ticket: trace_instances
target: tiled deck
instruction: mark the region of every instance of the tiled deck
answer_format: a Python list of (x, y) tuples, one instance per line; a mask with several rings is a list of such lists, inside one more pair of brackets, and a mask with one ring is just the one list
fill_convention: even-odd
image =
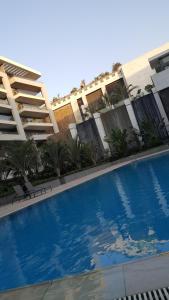
[[(83, 275), (65, 278), (61, 280), (52, 281), (37, 285), (18, 289), (3, 293), (0, 293), (0, 299), (5, 300), (55, 300), (59, 300), (66, 299), (64, 300), (98, 299), (107, 300), (149, 290), (155, 289), (167, 286), (169, 285), (169, 253), (164, 254), (134, 262), (116, 266), (109, 268), (87, 273)], [(146, 155), (139, 157), (137, 155), (115, 165), (89, 175), (53, 189), (52, 192), (28, 201), (23, 201), (9, 205), (0, 208), (0, 217), (4, 216), (34, 204), (58, 193), (99, 176), (111, 171), (119, 167), (141, 159), (144, 157), (151, 157), (156, 153), (147, 153)], [(164, 153), (169, 150), (165, 149), (157, 153)]]

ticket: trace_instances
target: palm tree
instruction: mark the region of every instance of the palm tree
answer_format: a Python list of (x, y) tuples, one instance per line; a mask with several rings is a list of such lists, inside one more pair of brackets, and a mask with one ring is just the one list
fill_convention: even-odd
[(8, 163), (6, 159), (2, 158), (0, 160), (0, 180), (6, 180), (10, 172), (10, 168)]
[(106, 107), (110, 107), (111, 109), (112, 103), (112, 99), (110, 94), (106, 93), (102, 96), (102, 100), (106, 106)]
[(42, 152), (42, 160), (45, 166), (47, 166), (51, 168), (56, 176), (61, 177), (61, 171), (64, 165), (68, 159), (68, 153), (67, 149), (66, 144), (60, 141), (48, 140), (46, 143), (43, 147)]
[(82, 144), (79, 138), (78, 137), (75, 139), (71, 139), (68, 144), (69, 149), (70, 157), (72, 163), (77, 169), (81, 169), (82, 166), (81, 159)]
[[(137, 86), (133, 86), (131, 83), (130, 85), (126, 87), (127, 86), (119, 84), (117, 85), (116, 85), (111, 93), (109, 94), (106, 93), (103, 97), (103, 101), (105, 101), (110, 107), (113, 104), (115, 104), (129, 97), (133, 97), (132, 96), (131, 92), (139, 87)], [(141, 91), (139, 90), (138, 90), (139, 92)]]
[(29, 183), (28, 177), (28, 173), (31, 172), (31, 173), (36, 171), (39, 160), (38, 159), (38, 151), (34, 143), (34, 141), (30, 140), (23, 142), (11, 143), (5, 147), (5, 159), (11, 172), (16, 176), (20, 176), (24, 179), (25, 183)]

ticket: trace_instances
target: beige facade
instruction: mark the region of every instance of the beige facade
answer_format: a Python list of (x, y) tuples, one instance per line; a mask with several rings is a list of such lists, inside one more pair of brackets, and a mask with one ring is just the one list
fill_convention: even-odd
[(98, 80), (94, 81), (82, 88), (73, 93), (66, 96), (52, 103), (52, 108), (54, 111), (70, 103), (72, 108), (76, 122), (77, 123), (79, 123), (83, 121), (82, 115), (78, 104), (78, 100), (82, 98), (83, 104), (83, 105), (88, 106), (89, 102), (87, 101), (87, 97), (93, 93), (98, 92), (96, 91), (101, 90), (97, 93), (100, 94), (104, 95), (106, 90), (106, 86), (112, 83), (117, 81), (122, 78), (122, 76), (121, 72), (117, 73), (110, 73), (106, 75), (102, 78)]
[(51, 135), (58, 132), (57, 124), (48, 97), (46, 89), (43, 83), (37, 81), (41, 75), (39, 72), (3, 57), (0, 57), (0, 141), (25, 140), (29, 138), (36, 140), (44, 140)]
[[(169, 88), (169, 69), (166, 68), (157, 73), (157, 71), (154, 65), (160, 57), (165, 57), (166, 61), (166, 56), (169, 51), (169, 42), (160, 47), (148, 52), (137, 58), (127, 63), (122, 65), (119, 71), (114, 73), (108, 73), (81, 88), (66, 96), (56, 100), (52, 102), (52, 107), (57, 117), (56, 111), (58, 111), (63, 107), (70, 104), (77, 124), (83, 121), (83, 116), (81, 107), (79, 105), (79, 99), (82, 99), (81, 103), (85, 106), (92, 107), (92, 103), (96, 103), (105, 93), (109, 93), (113, 90), (113, 86), (119, 83), (124, 84), (127, 88), (130, 84), (139, 88), (132, 92), (134, 97), (138, 89), (141, 89), (142, 93), (146, 94), (147, 93), (145, 89), (146, 85), (154, 85), (154, 92), (158, 92), (163, 89)], [(166, 124), (168, 124), (166, 115), (159, 97), (155, 94), (155, 98), (157, 102), (159, 108), (162, 115), (166, 120)]]

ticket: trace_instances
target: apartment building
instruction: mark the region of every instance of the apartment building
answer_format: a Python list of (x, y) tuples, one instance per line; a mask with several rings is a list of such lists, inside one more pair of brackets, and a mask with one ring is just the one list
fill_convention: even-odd
[[(112, 93), (117, 86), (124, 90), (126, 86), (126, 93), (128, 85), (138, 86), (138, 89), (141, 89), (142, 93), (146, 94), (148, 92), (144, 89), (148, 85), (154, 85), (153, 91), (158, 107), (167, 126), (169, 125), (169, 53), (169, 42), (160, 47), (148, 52), (141, 56), (127, 63), (122, 65), (118, 71), (111, 73), (107, 72), (102, 74), (90, 83), (78, 89), (73, 91), (68, 95), (58, 99), (54, 99), (52, 106), (58, 126), (60, 131), (64, 131), (68, 128), (70, 123), (81, 123), (84, 119), (83, 106), (89, 107), (91, 111), (102, 106), (102, 97), (105, 93), (109, 94)], [(137, 93), (137, 89), (131, 93), (133, 93), (133, 97)], [(124, 98), (128, 98), (127, 93)]]
[(26, 66), (22, 65), (4, 57), (0, 57), (0, 141), (25, 140), (29, 138), (36, 140), (46, 140), (50, 135), (58, 132), (58, 127), (49, 101), (47, 92), (44, 84), (38, 81), (37, 80), (41, 77), (41, 73)]

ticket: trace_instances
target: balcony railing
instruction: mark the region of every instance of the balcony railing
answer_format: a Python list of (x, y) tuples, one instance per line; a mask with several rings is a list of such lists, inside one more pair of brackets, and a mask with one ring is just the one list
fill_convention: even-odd
[(45, 112), (47, 111), (46, 107), (39, 107), (27, 104), (18, 104), (18, 108), (19, 110), (26, 109), (30, 109), (34, 111), (38, 111), (36, 110), (40, 111)]
[(22, 120), (23, 125), (24, 124), (31, 123), (35, 123), (39, 124), (39, 123), (43, 124), (42, 123), (45, 125), (46, 123), (46, 125), (50, 123), (53, 124), (50, 122), (44, 122), (44, 120), (42, 119), (31, 119), (27, 118), (29, 119), (25, 118)]
[(9, 104), (7, 100), (4, 100), (0, 99), (0, 104), (10, 105)]
[(10, 83), (12, 88), (18, 90), (30, 91), (35, 93), (39, 93), (41, 91), (41, 87), (42, 87), (41, 83), (33, 80), (28, 79), (21, 77), (22, 78), (14, 76), (12, 78), (11, 76)]
[(39, 140), (47, 140), (49, 136), (50, 137), (53, 133), (54, 132), (48, 133), (44, 132), (46, 131), (40, 133), (40, 132), (33, 131), (35, 132), (33, 133), (29, 133), (31, 132), (27, 133), (27, 137), (30, 139)]
[(38, 95), (29, 94), (24, 92), (23, 94), (23, 92), (19, 92), (14, 95), (14, 97), (16, 101), (17, 102), (22, 104), (35, 105), (40, 106), (44, 104), (45, 102), (45, 98), (42, 97), (42, 95), (36, 96)]

